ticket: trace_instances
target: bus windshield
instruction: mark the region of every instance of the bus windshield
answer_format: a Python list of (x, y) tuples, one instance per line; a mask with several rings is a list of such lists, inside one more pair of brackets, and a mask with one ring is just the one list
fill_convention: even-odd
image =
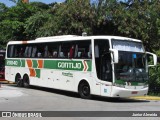
[(119, 51), (119, 63), (115, 64), (115, 75), (116, 81), (118, 80), (125, 82), (139, 82), (143, 83), (147, 81), (148, 79), (148, 71), (146, 65), (146, 58), (144, 53), (129, 52)]
[(115, 75), (115, 83), (126, 85), (142, 85), (142, 83), (146, 83), (148, 80), (148, 70), (146, 66), (147, 66), (146, 55), (145, 55), (143, 46), (141, 42), (130, 41), (122, 40), (114, 40), (116, 39), (112, 40), (113, 49), (117, 49), (119, 54), (119, 62), (114, 65)]

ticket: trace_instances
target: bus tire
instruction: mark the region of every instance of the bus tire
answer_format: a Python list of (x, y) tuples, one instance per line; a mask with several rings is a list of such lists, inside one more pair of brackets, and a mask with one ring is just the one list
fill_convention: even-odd
[(25, 74), (23, 77), (23, 81), (24, 87), (29, 88), (30, 84), (29, 82), (29, 78), (28, 75)]
[(85, 81), (84, 81), (80, 83), (78, 89), (79, 95), (80, 93), (81, 98), (86, 99), (90, 99), (91, 97), (90, 91), (90, 87), (88, 83)]
[(21, 75), (19, 74), (17, 74), (15, 78), (15, 82), (17, 87), (23, 87), (23, 80), (21, 79)]

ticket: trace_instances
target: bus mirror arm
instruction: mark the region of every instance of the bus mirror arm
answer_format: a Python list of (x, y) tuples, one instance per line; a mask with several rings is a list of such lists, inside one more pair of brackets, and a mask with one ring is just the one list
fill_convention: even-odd
[(114, 49), (110, 49), (110, 50), (113, 55), (113, 63), (118, 63), (119, 59), (118, 61), (118, 50)]
[(153, 65), (148, 65), (148, 67), (152, 67), (157, 65), (157, 55), (149, 52), (146, 52), (146, 54), (148, 54), (152, 56), (153, 56)]

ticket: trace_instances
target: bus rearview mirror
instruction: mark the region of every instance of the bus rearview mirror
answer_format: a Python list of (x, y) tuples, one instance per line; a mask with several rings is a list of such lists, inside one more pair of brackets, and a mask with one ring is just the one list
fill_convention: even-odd
[(153, 65), (148, 65), (148, 67), (156, 66), (157, 64), (157, 55), (149, 52), (146, 52), (147, 55), (152, 56), (153, 61), (152, 59), (153, 63)]

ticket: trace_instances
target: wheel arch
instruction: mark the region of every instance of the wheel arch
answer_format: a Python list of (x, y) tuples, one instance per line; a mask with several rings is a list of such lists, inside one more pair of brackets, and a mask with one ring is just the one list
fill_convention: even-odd
[(80, 84), (85, 83), (87, 83), (88, 84), (90, 88), (90, 93), (91, 91), (91, 86), (88, 80), (87, 79), (83, 79), (79, 81), (77, 89), (78, 93), (79, 93)]
[(29, 76), (26, 72), (23, 76), (23, 77), (26, 76), (29, 78)]
[(91, 87), (88, 81), (84, 79), (80, 81), (78, 87), (78, 92), (81, 98), (86, 99), (90, 99), (92, 97), (91, 88)]
[[(29, 85), (25, 85), (25, 87), (29, 87), (30, 83), (30, 78), (28, 74), (26, 72), (23, 76), (23, 80), (25, 84), (25, 82)], [(27, 77), (27, 79), (24, 78)], [(27, 81), (26, 82), (26, 80), (27, 80)]]

